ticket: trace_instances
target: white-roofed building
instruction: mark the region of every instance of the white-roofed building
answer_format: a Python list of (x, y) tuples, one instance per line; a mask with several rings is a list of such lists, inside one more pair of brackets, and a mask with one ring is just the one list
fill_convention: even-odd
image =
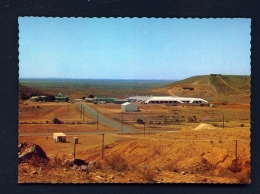
[(57, 143), (58, 142), (66, 142), (66, 135), (63, 133), (53, 133), (53, 142)]
[(122, 104), (121, 105), (121, 110), (127, 112), (137, 112), (138, 110), (138, 106), (136, 104), (132, 104), (132, 103), (127, 102)]

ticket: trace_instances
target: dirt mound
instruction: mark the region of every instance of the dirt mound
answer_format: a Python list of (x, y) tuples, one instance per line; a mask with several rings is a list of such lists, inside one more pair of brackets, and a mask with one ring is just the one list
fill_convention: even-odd
[(201, 124), (192, 130), (202, 130), (213, 129), (217, 129), (217, 128), (209, 124), (203, 123)]
[(32, 144), (26, 143), (25, 142), (18, 145), (18, 163), (24, 162), (32, 160), (43, 161), (41, 162), (48, 161), (49, 161), (49, 159), (46, 154), (40, 146), (36, 144)]
[(198, 156), (194, 156), (194, 157), (187, 158), (177, 163), (175, 166), (177, 172), (182, 172), (195, 173), (201, 173), (205, 174), (211, 172), (215, 170), (215, 166), (209, 162), (209, 161), (202, 157)]

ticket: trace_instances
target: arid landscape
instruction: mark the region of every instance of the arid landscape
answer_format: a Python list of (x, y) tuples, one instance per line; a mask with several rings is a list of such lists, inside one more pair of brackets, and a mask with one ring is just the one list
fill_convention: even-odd
[[(251, 182), (250, 131), (250, 76), (204, 75), (206, 76), (196, 76), (175, 82), (167, 81), (158, 83), (154, 82), (119, 82), (113, 81), (99, 82), (64, 80), (58, 80), (53, 81), (24, 79), (20, 80), (19, 95), (19, 140), (20, 151), (19, 155), (33, 144), (39, 145), (46, 154), (45, 158), (34, 155), (18, 164), (18, 183), (25, 183), (238, 183), (242, 184)], [(183, 104), (173, 106), (169, 104), (143, 104), (136, 102), (140, 110), (136, 112), (122, 112), (120, 104), (108, 103), (100, 103), (96, 104), (78, 100), (90, 95), (105, 97), (116, 97), (121, 100), (134, 95), (145, 96), (149, 95), (158, 96), (175, 96), (203, 98), (210, 103), (206, 106)], [(70, 96), (70, 102), (33, 102), (26, 98), (32, 94), (41, 95), (56, 95), (62, 93)], [(66, 133), (66, 143), (53, 143), (53, 133)], [(84, 161), (84, 165), (76, 164), (74, 158)], [(61, 120), (60, 124), (54, 124), (54, 118)], [(108, 124), (103, 118), (110, 120), (114, 124)], [(78, 144), (74, 144), (74, 137), (78, 137)], [(141, 124), (136, 120), (143, 120)], [(87, 170), (81, 166), (87, 166)], [(89, 112), (93, 111), (95, 116)], [(125, 131), (126, 127), (129, 131)]]

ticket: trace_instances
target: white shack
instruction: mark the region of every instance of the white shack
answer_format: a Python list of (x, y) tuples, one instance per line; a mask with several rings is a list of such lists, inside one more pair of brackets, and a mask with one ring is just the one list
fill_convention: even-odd
[(57, 143), (58, 142), (66, 142), (66, 135), (63, 133), (53, 133), (53, 142)]
[(121, 110), (127, 112), (137, 112), (138, 110), (138, 106), (134, 104), (128, 102), (124, 102), (126, 103), (121, 104)]

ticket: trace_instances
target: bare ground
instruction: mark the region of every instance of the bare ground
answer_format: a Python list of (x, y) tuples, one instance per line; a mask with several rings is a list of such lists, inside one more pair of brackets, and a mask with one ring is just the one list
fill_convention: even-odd
[[(140, 112), (134, 113), (127, 113), (123, 115), (124, 124), (142, 132), (144, 126), (136, 124), (136, 118), (143, 118), (146, 122), (146, 129), (151, 131), (156, 130), (162, 130), (162, 132), (141, 134), (105, 134), (104, 158), (102, 160), (102, 136), (98, 134), (77, 134), (80, 143), (76, 145), (76, 158), (83, 159), (88, 162), (95, 161), (98, 165), (90, 170), (88, 174), (79, 170), (61, 167), (61, 162), (65, 159), (73, 159), (73, 134), (67, 135), (67, 143), (53, 143), (51, 133), (56, 132), (72, 133), (83, 132), (97, 132), (95, 119), (86, 114), (83, 121), (77, 106), (64, 103), (35, 103), (27, 101), (27, 105), (19, 104), (19, 133), (33, 133), (35, 136), (19, 136), (19, 142), (33, 142), (41, 146), (51, 160), (49, 164), (25, 163), (18, 165), (18, 182), (43, 182), (84, 183), (99, 182), (112, 183), (125, 182), (129, 183), (164, 182), (178, 183), (182, 182), (189, 183), (250, 183), (250, 106), (246, 104), (216, 104), (216, 108), (206, 107), (177, 107), (161, 105), (148, 106), (140, 104)], [(89, 104), (89, 105), (116, 122), (120, 123), (122, 116), (120, 105), (110, 104)], [(116, 132), (116, 130), (100, 124), (98, 130), (105, 132)], [(52, 123), (55, 116), (65, 123), (58, 125)], [(197, 130), (193, 129), (206, 122), (206, 127)], [(225, 128), (222, 128), (223, 111), (225, 116)], [(194, 119), (194, 115), (196, 119), (191, 122), (187, 121), (189, 117)], [(37, 136), (39, 132), (48, 134), (41, 136)], [(117, 159), (113, 162), (112, 158)], [(176, 130), (180, 132), (171, 132)]]

